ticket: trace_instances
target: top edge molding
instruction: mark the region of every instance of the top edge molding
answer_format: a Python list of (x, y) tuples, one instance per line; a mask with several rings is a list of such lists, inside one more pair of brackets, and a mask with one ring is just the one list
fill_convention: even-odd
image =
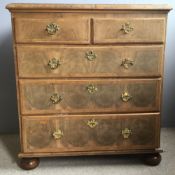
[(22, 3), (11, 3), (6, 6), (7, 9), (11, 11), (15, 10), (132, 10), (130, 11), (137, 10), (148, 10), (165, 11), (169, 11), (173, 8), (170, 5), (166, 4), (48, 4)]

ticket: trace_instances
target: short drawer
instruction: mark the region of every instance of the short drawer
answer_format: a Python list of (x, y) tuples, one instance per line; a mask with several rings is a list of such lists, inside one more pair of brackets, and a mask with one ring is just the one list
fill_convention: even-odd
[(72, 113), (82, 113), (97, 112), (101, 113), (108, 112), (137, 112), (160, 111), (160, 103), (161, 79), (145, 79), (141, 80), (137, 79), (107, 79), (93, 79), (89, 80), (20, 80), (20, 88), (21, 114), (35, 114)]
[(89, 19), (81, 18), (56, 18), (34, 19), (16, 18), (15, 21), (15, 34), (16, 38), (15, 38), (17, 43), (44, 43), (42, 42), (48, 43), (52, 42), (53, 43), (61, 43), (70, 44), (68, 43), (77, 44), (84, 44), (89, 43), (90, 37), (89, 35), (90, 31), (90, 21)]
[(89, 151), (112, 150), (121, 150), (144, 149), (153, 149), (159, 147), (159, 132), (160, 124), (159, 114), (123, 114), (119, 115), (113, 114), (106, 114), (102, 115), (74, 115), (38, 116), (28, 116), (22, 117), (23, 139), (23, 152), (56, 152)]
[(146, 43), (153, 42), (155, 43), (164, 42), (165, 38), (165, 19), (163, 18), (130, 18), (104, 19), (96, 18), (98, 19), (94, 19), (94, 42), (97, 43)]
[(50, 45), (42, 46), (21, 45), (17, 47), (17, 56), (19, 77), (144, 77), (161, 76), (162, 72), (163, 52), (163, 46), (110, 46), (110, 48), (105, 46), (100, 46), (82, 47), (76, 46), (72, 47), (56, 46), (48, 46)]

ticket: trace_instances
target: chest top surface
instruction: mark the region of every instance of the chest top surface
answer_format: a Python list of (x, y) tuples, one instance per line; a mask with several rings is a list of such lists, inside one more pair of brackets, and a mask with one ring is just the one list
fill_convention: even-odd
[(170, 5), (166, 4), (127, 4), (45, 4), (21, 3), (13, 3), (7, 5), (6, 8), (12, 11), (15, 10), (129, 10), (133, 11), (142, 10), (147, 10), (168, 11), (172, 9)]

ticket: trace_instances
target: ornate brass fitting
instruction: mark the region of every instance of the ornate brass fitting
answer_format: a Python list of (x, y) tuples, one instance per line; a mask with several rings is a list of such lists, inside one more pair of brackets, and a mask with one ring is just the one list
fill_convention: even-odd
[(87, 60), (92, 61), (95, 59), (96, 59), (96, 55), (93, 51), (89, 51), (85, 53), (85, 58), (87, 58)]
[(89, 93), (92, 94), (98, 91), (98, 88), (96, 87), (94, 86), (96, 85), (90, 84), (86, 87), (86, 88)]
[(49, 35), (53, 35), (57, 33), (56, 32), (61, 28), (55, 23), (51, 23), (47, 25), (45, 30), (46, 30)]
[(123, 102), (127, 102), (132, 99), (132, 96), (126, 91), (122, 93), (121, 97)]
[(88, 120), (87, 125), (91, 128), (95, 128), (98, 124), (98, 122), (94, 119), (90, 119), (92, 120)]
[(134, 64), (134, 60), (133, 60), (126, 58), (122, 60), (122, 62), (121, 66), (122, 66), (126, 69), (130, 68), (129, 67), (129, 66), (133, 66)]
[(122, 130), (122, 134), (124, 139), (128, 139), (129, 137), (132, 133), (132, 131), (130, 129), (126, 128)]
[(123, 24), (121, 30), (125, 33), (123, 34), (127, 34), (133, 31), (134, 30), (134, 26), (133, 28), (129, 22), (125, 22), (127, 23)]
[(55, 93), (50, 97), (50, 102), (51, 100), (52, 104), (56, 104), (62, 101), (62, 99), (63, 99), (61, 95), (59, 95), (56, 93)]
[(55, 58), (53, 58), (49, 60), (48, 65), (50, 68), (51, 69), (57, 69), (59, 65), (60, 66), (61, 65), (60, 60)]
[(53, 133), (53, 137), (57, 140), (62, 138), (63, 136), (63, 132), (59, 129), (58, 129)]

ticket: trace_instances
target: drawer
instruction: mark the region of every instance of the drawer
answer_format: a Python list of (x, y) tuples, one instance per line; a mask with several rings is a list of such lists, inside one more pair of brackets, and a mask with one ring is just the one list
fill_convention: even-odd
[(19, 43), (44, 43), (42, 42), (48, 43), (52, 42), (53, 43), (63, 43), (67, 44), (71, 43), (74, 44), (83, 44), (89, 43), (90, 37), (89, 35), (90, 31), (90, 21), (89, 19), (81, 18), (56, 18), (34, 19), (16, 18), (15, 21), (15, 30), (16, 42)]
[(130, 18), (104, 19), (96, 18), (98, 19), (94, 19), (94, 42), (97, 43), (146, 43), (153, 42), (155, 43), (164, 42), (165, 38), (165, 19), (163, 18)]
[(108, 47), (104, 46), (98, 47), (100, 46), (82, 47), (76, 46), (72, 47), (64, 46), (30, 46), (32, 45), (23, 46), (19, 45), (21, 46), (17, 46), (17, 54), (19, 73), (19, 77), (145, 77), (160, 76), (162, 71), (163, 53), (163, 46), (112, 46)]
[(151, 149), (159, 147), (159, 141), (158, 139), (160, 126), (159, 125), (159, 114), (123, 114), (119, 115), (113, 114), (106, 114), (102, 115), (74, 115), (38, 116), (28, 116), (22, 117), (23, 138), (23, 152), (59, 152), (82, 151), (88, 151), (111, 150), (121, 150), (144, 149)]
[(20, 94), (21, 110), (22, 114), (34, 114), (71, 113), (84, 113), (97, 112), (101, 113), (108, 112), (133, 112), (160, 111), (160, 101), (161, 79), (123, 79), (105, 79), (75, 80), (52, 80), (20, 80)]

